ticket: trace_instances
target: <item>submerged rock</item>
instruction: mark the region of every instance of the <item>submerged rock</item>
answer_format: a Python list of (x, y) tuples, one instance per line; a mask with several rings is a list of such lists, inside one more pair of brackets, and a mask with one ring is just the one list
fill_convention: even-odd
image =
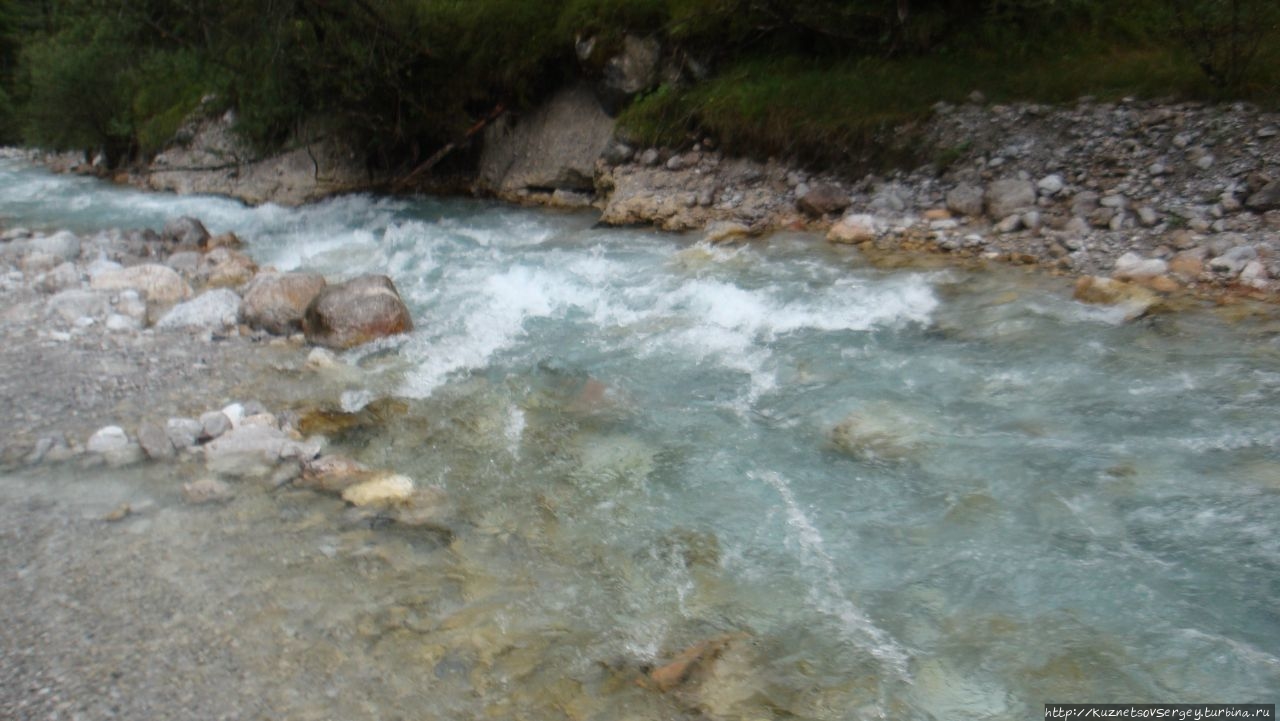
[(922, 420), (911, 417), (899, 410), (885, 406), (875, 406), (852, 413), (839, 422), (830, 432), (830, 440), (838, 450), (862, 460), (899, 462), (909, 460), (925, 449), (927, 431)]
[(731, 221), (717, 221), (708, 225), (703, 236), (707, 242), (716, 243), (740, 239), (749, 236), (751, 232), (750, 227), (745, 224)]
[(745, 636), (741, 634), (724, 634), (692, 645), (680, 653), (671, 661), (650, 671), (641, 683), (662, 692), (670, 691), (692, 680), (694, 676), (714, 661), (735, 641)]
[(1114, 279), (1095, 276), (1084, 276), (1075, 283), (1074, 297), (1083, 303), (1120, 306), (1126, 310), (1126, 319), (1132, 320), (1145, 315), (1158, 305), (1159, 298), (1153, 291), (1141, 286)]
[(337, 349), (346, 349), (384, 337), (407, 332), (413, 329), (412, 319), (393, 283), (388, 277), (379, 275), (365, 275), (338, 285), (329, 286), (320, 291), (305, 310), (304, 323), (307, 340), (311, 343)]
[(344, 456), (323, 456), (303, 463), (300, 476), (295, 481), (295, 485), (327, 492), (341, 493), (351, 487), (371, 480), (376, 472), (364, 464)]
[(392, 507), (407, 503), (414, 494), (415, 488), (413, 480), (405, 476), (397, 474), (386, 474), (374, 479), (363, 482), (345, 489), (342, 493), (342, 499), (358, 507)]
[(233, 492), (228, 484), (219, 480), (210, 478), (203, 478), (183, 485), (183, 497), (189, 504), (200, 505), (211, 503), (229, 501), (233, 496)]

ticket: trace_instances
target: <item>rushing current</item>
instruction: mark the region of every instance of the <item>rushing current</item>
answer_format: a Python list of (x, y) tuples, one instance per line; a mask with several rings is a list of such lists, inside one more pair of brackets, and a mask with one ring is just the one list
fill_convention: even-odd
[[(401, 674), (429, 689), (440, 718), (626, 718), (657, 717), (868, 719), (1032, 718), (1049, 702), (1274, 702), (1280, 694), (1280, 343), (1274, 323), (1193, 311), (1126, 323), (1116, 311), (1074, 302), (1065, 283), (1019, 272), (877, 268), (850, 249), (830, 247), (816, 236), (786, 233), (738, 246), (708, 246), (695, 237), (596, 227), (594, 215), (554, 213), (469, 200), (344, 197), (301, 208), (247, 207), (226, 199), (148, 194), (10, 164), (0, 166), (0, 213), (6, 224), (93, 231), (110, 227), (159, 227), (176, 215), (198, 216), (214, 232), (235, 231), (261, 266), (319, 271), (336, 280), (367, 272), (391, 275), (416, 318), (413, 334), (347, 353), (346, 361), (373, 369), (331, 393), (348, 412), (390, 396), (413, 410), (347, 442), (346, 453), (445, 489), (455, 507), (452, 543), (415, 545), (381, 596), (376, 580), (361, 604), (413, 589), (427, 597), (410, 651), (352, 650), (388, 678)], [(644, 682), (645, 673), (701, 643), (707, 647), (697, 674), (667, 693)], [(350, 596), (309, 587), (300, 603), (321, 605), (341, 625)], [(316, 531), (317, 565), (334, 554), (323, 528)]]

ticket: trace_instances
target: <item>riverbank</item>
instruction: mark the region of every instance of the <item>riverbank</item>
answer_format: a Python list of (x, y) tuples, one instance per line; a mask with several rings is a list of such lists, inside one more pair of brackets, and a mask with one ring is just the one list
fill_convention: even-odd
[[(1103, 103), (1086, 98), (1064, 107), (1029, 104), (990, 105), (977, 95), (961, 106), (939, 104), (926, 124), (904, 129), (930, 161), (915, 169), (857, 176), (812, 172), (782, 161), (729, 157), (716, 150), (714, 138), (699, 138), (691, 149), (633, 147), (582, 88), (552, 98), (544, 107), (486, 133), (477, 175), (418, 178), (413, 187), (436, 192), (467, 192), (522, 204), (597, 209), (606, 226), (651, 226), (668, 231), (697, 233), (714, 242), (743, 241), (794, 229), (822, 233), (833, 242), (857, 245), (871, 257), (902, 263), (902, 256), (929, 254), (969, 262), (1011, 263), (1074, 278), (1106, 278), (1089, 286), (1124, 284), (1118, 293), (1160, 306), (1181, 298), (1278, 300), (1280, 292), (1280, 116), (1245, 104), (1216, 105), (1138, 101)], [(266, 160), (202, 170), (199, 164), (233, 156), (225, 119), (203, 119), (187, 133), (189, 145), (165, 151), (146, 172), (119, 176), (116, 180), (152, 189), (229, 194), (249, 202), (299, 203), (358, 187), (386, 187), (392, 181), (367, 177), (329, 144)]]
[[(1172, 297), (1185, 294), (1222, 300), (1243, 297), (1276, 301), (1280, 267), (1280, 116), (1243, 105), (1162, 104), (1136, 101), (1113, 104), (1083, 100), (1071, 108), (1030, 105), (989, 106), (976, 101), (962, 106), (939, 105), (919, 136), (936, 160), (915, 170), (852, 178), (810, 173), (776, 162), (760, 163), (726, 158), (709, 149), (681, 153), (652, 148), (631, 153), (623, 164), (601, 163), (597, 180), (603, 222), (614, 224), (651, 223), (666, 230), (700, 230), (712, 241), (759, 235), (785, 228), (824, 232), (832, 242), (856, 244), (873, 256), (907, 252), (1035, 266), (1049, 273), (1074, 277), (1108, 277)], [(548, 201), (528, 192), (515, 200)]]

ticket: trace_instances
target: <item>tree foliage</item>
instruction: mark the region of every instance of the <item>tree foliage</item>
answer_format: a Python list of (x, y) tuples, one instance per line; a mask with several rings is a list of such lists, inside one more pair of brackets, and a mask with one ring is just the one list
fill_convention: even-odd
[(902, 61), (908, 66), (923, 59), (973, 57), (1001, 66), (990, 58), (1031, 57), (1056, 34), (1107, 33), (1113, 46), (1127, 44), (1125, 18), (1140, 16), (1151, 25), (1142, 43), (1183, 39), (1211, 80), (1223, 89), (1245, 85), (1262, 37), (1276, 38), (1276, 0), (1139, 0), (1120, 4), (1091, 0), (16, 0), (0, 1), (0, 140), (12, 141), (19, 129), (25, 142), (61, 148), (103, 148), (113, 160), (146, 155), (157, 150), (207, 95), (218, 99), (212, 110), (236, 108), (244, 137), (265, 148), (280, 144), (305, 120), (317, 118), (364, 149), (372, 162), (386, 166), (413, 165), (499, 106), (520, 109), (575, 73), (593, 72), (575, 56), (575, 41), (593, 37), (604, 48), (618, 47), (624, 34), (652, 36), (719, 75), (721, 89), (745, 68), (779, 69), (802, 57), (812, 86), (840, 89), (819, 77), (831, 67), (830, 79), (865, 61)]

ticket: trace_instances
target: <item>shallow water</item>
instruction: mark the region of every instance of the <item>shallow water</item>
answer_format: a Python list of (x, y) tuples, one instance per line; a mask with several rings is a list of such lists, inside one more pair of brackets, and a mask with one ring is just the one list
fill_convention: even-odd
[[(1074, 303), (1062, 283), (1017, 273), (874, 269), (854, 253), (800, 234), (730, 249), (640, 230), (596, 229), (591, 214), (556, 214), (471, 201), (343, 198), (301, 209), (249, 208), (221, 199), (145, 194), (0, 163), (0, 214), (7, 224), (75, 228), (161, 226), (170, 215), (195, 214), (215, 232), (236, 231), (262, 265), (317, 270), (338, 278), (369, 271), (391, 274), (416, 317), (414, 334), (346, 355), (362, 375), (316, 389), (317, 401), (353, 410), (386, 394), (409, 401), (402, 416), (333, 439), (339, 449), (448, 492), (452, 538), (358, 525), (359, 541), (334, 541), (353, 530), (335, 501), (248, 491), (222, 509), (186, 509), (163, 478), (117, 478), (120, 497), (142, 494), (183, 523), (150, 523), (140, 534), (239, 522), (260, 552), (256, 562), (174, 567), (207, 583), (241, 583), (277, 600), (281, 613), (256, 616), (243, 632), (268, 638), (303, 617), (327, 619), (296, 633), (332, 644), (386, 689), (363, 713), (386, 714), (427, 693), (433, 718), (631, 718), (704, 714), (717, 719), (1026, 718), (1046, 702), (1274, 702), (1280, 689), (1280, 341), (1270, 319), (1230, 322), (1210, 313), (1188, 313), (1124, 325), (1113, 311)], [(679, 689), (666, 695), (634, 681), (697, 642), (725, 638), (728, 648)], [(318, 519), (282, 535), (269, 519), (299, 503)], [(272, 543), (301, 547), (303, 560), (279, 574)], [(372, 550), (390, 570), (368, 573), (349, 560)], [(286, 650), (258, 643), (264, 658)], [(376, 643), (361, 634), (374, 617)]]

